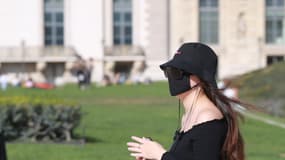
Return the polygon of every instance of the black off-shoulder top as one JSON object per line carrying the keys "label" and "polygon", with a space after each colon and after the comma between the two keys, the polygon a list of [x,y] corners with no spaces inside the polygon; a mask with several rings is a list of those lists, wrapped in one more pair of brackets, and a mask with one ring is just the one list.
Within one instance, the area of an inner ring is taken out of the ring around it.
{"label": "black off-shoulder top", "polygon": [[165,152],[160,160],[222,160],[221,155],[222,157],[221,151],[226,137],[227,131],[227,123],[225,118],[222,119],[218,119],[212,120],[193,126],[189,131],[183,132],[176,131],[174,138],[174,141],[169,151]]}

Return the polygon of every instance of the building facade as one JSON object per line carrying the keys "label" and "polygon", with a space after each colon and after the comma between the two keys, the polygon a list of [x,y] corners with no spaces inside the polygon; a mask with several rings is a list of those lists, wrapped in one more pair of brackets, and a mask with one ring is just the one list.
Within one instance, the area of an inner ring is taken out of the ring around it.
{"label": "building facade", "polygon": [[213,47],[219,57],[219,70],[218,77],[223,78],[230,77],[241,74],[264,67],[276,61],[284,61],[285,51],[285,0],[175,0],[171,2],[171,53],[174,53],[175,49],[183,42],[192,41],[200,41],[208,44]]}
{"label": "building facade", "polygon": [[139,76],[145,79],[159,80],[163,78],[163,75],[157,66],[169,58],[170,49],[169,40],[170,32],[169,23],[169,0],[155,0],[157,1],[149,0],[105,0],[103,3],[104,8],[103,17],[103,33],[104,59],[103,57],[104,67],[103,73],[112,77],[117,73],[122,73],[127,74],[130,79],[135,79]]}
{"label": "building facade", "polygon": [[[28,0],[26,1],[16,0],[10,1],[1,1],[0,10],[0,18],[1,22],[0,33],[0,54],[1,72],[7,74],[11,80],[16,76],[20,76],[25,79],[29,77],[33,78],[35,81],[44,82],[56,83],[57,81],[62,82],[75,82],[76,80],[71,71],[73,64],[80,56],[84,58],[91,57],[97,60],[96,62],[100,64],[103,56],[102,35],[102,26],[100,22],[102,21],[102,1],[95,1],[89,0],[82,3],[78,0]],[[96,68],[96,74],[103,74],[99,64]]]}
{"label": "building facade", "polygon": [[168,27],[168,1],[162,0],[153,1],[149,0],[131,1],[133,0],[85,0],[84,2],[79,0],[13,0],[9,1],[1,1],[0,10],[1,27],[0,28],[0,57],[1,71],[8,74],[11,77],[15,77],[18,73],[27,77],[31,77],[37,81],[47,81],[53,83],[58,80],[68,82],[76,81],[75,77],[71,75],[71,71],[72,65],[79,57],[85,59],[92,58],[94,63],[92,78],[93,81],[101,81],[105,74],[113,78],[116,73],[123,73],[129,78],[135,74],[139,74],[154,80],[161,79],[162,75],[156,66],[167,59],[169,34]]}
{"label": "building facade", "polygon": [[77,82],[72,69],[77,59],[93,59],[92,81],[100,82],[106,76],[113,78],[118,75],[127,79],[135,80],[142,79],[161,80],[165,78],[159,69],[159,65],[172,57],[178,47],[184,42],[203,42],[212,46],[219,56],[219,78],[231,77],[264,67],[277,61],[284,61],[285,51],[285,0],[154,0],[67,0],[11,0],[0,2],[0,18],[1,22],[0,31],[0,71],[13,78],[18,75],[26,77],[31,77],[37,81],[54,83],[61,82]]}

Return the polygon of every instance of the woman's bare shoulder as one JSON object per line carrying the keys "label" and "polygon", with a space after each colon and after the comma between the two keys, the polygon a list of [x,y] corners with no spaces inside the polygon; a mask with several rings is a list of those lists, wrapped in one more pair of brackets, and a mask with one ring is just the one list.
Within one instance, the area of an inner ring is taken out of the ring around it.
{"label": "woman's bare shoulder", "polygon": [[216,106],[212,106],[210,107],[206,107],[201,110],[198,114],[196,119],[195,124],[199,124],[205,122],[217,119],[222,119],[223,117],[223,115]]}

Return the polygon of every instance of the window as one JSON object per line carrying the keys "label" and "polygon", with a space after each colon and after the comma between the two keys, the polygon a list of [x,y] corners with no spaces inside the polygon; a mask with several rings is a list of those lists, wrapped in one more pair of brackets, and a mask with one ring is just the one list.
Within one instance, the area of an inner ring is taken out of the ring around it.
{"label": "window", "polygon": [[199,3],[199,41],[206,43],[215,44],[219,43],[219,33],[218,16],[219,18],[218,11],[218,0],[200,0]]}
{"label": "window", "polygon": [[266,28],[266,43],[271,44],[285,44],[285,0],[266,0],[266,24],[265,22]]}
{"label": "window", "polygon": [[113,41],[114,45],[121,45],[128,44],[132,44],[132,1],[130,0],[113,0]]}
{"label": "window", "polygon": [[63,5],[64,1],[62,0],[44,0],[44,30],[45,44],[46,46],[53,45],[63,45],[64,43],[64,3]]}
{"label": "window", "polygon": [[269,65],[280,62],[284,62],[284,56],[267,56],[267,65]]}

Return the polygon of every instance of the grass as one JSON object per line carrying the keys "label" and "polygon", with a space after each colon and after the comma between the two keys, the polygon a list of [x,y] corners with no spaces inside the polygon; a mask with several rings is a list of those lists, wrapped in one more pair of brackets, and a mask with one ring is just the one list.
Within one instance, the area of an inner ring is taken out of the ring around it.
{"label": "grass", "polygon": [[251,102],[255,103],[257,105],[267,109],[270,112],[275,115],[281,115],[285,116],[285,99],[284,101],[285,93],[285,86],[284,82],[285,78],[285,62],[281,62],[272,65],[263,69],[257,70],[238,77],[234,80],[234,83],[241,86],[240,95],[244,99]]}
{"label": "grass", "polygon": [[[86,136],[89,142],[85,145],[49,144],[21,143],[8,143],[7,146],[9,160],[107,160],[111,159],[122,160],[129,160],[134,159],[129,156],[126,145],[132,135],[143,136],[150,136],[154,139],[160,142],[167,148],[170,146],[173,134],[177,126],[177,101],[174,97],[170,97],[168,93],[168,87],[166,83],[162,82],[149,85],[127,86],[115,86],[103,88],[93,87],[81,92],[75,85],[68,85],[62,88],[58,88],[54,90],[46,91],[30,89],[18,89],[12,88],[5,92],[0,92],[0,96],[3,95],[7,96],[16,95],[55,97],[68,101],[78,101],[82,106],[82,110],[85,114],[80,127],[76,130],[76,134]],[[270,126],[254,120],[246,119],[245,123],[241,125],[246,144],[246,152],[248,160],[285,160],[281,155],[285,153],[285,129]]]}

